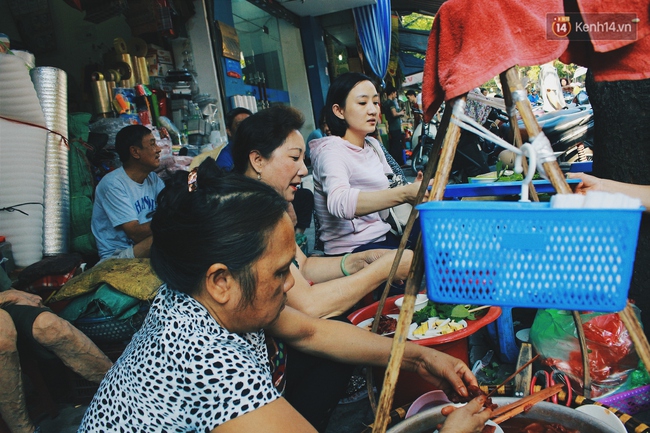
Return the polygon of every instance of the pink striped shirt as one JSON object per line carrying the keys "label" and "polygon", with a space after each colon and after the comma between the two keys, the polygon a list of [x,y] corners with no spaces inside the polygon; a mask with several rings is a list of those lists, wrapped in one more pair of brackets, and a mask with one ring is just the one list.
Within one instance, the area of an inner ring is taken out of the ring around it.
{"label": "pink striped shirt", "polygon": [[368,192],[388,189],[389,183],[386,175],[392,173],[378,142],[372,137],[367,138],[364,147],[360,148],[337,136],[329,136],[309,142],[313,169],[315,208],[321,227],[320,239],[324,242],[324,253],[335,255],[349,252],[359,246],[376,241],[383,241],[391,226],[383,220],[389,215],[387,210],[372,213],[359,217],[355,216],[359,192],[364,191]]}

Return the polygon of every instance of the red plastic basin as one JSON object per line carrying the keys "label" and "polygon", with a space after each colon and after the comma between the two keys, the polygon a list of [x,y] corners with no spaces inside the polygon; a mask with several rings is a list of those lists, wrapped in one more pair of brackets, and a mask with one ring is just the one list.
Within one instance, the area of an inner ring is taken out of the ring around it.
{"label": "red plastic basin", "polygon": [[[467,320],[468,326],[461,330],[448,334],[431,338],[411,341],[416,344],[432,348],[460,359],[469,365],[469,336],[496,320],[501,314],[501,307],[490,307],[485,315],[476,320]],[[396,386],[393,407],[398,407],[412,402],[423,394],[437,388],[425,381],[421,377],[414,373],[406,371],[400,371],[399,378]],[[378,307],[378,301],[350,314],[347,318],[355,325],[363,321],[374,317]],[[394,301],[402,296],[398,296],[387,298],[382,313],[387,314],[399,314],[399,310]],[[379,389],[383,381],[385,369],[373,369],[375,384]]]}

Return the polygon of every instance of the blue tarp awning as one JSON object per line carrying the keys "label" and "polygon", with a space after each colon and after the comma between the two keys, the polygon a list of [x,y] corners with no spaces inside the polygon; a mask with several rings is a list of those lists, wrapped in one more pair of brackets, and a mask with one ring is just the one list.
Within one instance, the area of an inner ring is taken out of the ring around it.
{"label": "blue tarp awning", "polygon": [[424,65],[424,59],[419,58],[412,54],[404,51],[400,51],[399,56],[399,63],[401,68],[404,75],[407,76],[423,71]]}
{"label": "blue tarp awning", "polygon": [[422,72],[424,68],[424,58],[417,57],[414,53],[425,55],[429,35],[428,31],[399,28],[399,45],[400,49],[399,58],[400,66],[405,77],[416,73]]}

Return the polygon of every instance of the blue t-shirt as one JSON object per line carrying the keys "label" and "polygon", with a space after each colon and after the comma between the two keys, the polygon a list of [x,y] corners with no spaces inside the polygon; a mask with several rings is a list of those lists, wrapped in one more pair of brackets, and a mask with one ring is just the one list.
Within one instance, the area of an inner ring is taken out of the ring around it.
{"label": "blue t-shirt", "polygon": [[152,171],[141,185],[132,180],[121,167],[106,175],[97,186],[96,190],[91,223],[92,232],[96,239],[99,254],[102,259],[109,257],[117,251],[125,249],[134,244],[124,231],[115,228],[125,223],[137,220],[141,225],[151,220],[150,214],[156,207],[156,199],[158,194],[164,187],[164,182]]}
{"label": "blue t-shirt", "polygon": [[216,161],[216,165],[226,171],[232,171],[234,165],[234,161],[232,155],[232,143],[228,141],[228,143],[221,151],[218,156]]}

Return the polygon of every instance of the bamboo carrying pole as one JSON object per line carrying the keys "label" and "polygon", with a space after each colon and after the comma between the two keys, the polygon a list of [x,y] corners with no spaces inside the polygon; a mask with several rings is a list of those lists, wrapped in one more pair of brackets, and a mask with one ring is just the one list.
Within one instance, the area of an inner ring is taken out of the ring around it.
{"label": "bamboo carrying pole", "polygon": [[[395,388],[399,374],[399,370],[402,362],[409,328],[412,319],[415,302],[415,298],[421,284],[424,271],[424,265],[421,235],[415,247],[413,259],[406,286],[404,299],[392,345],[388,364],[385,375],[373,429],[373,433],[384,433],[388,426]],[[460,129],[456,124],[449,122],[455,100],[451,100],[445,110],[443,121],[447,120],[447,126],[442,145],[442,153],[437,163],[437,168],[431,192],[429,196],[429,201],[442,199],[453,161],[453,157],[460,137]],[[424,172],[430,176],[433,172],[433,166],[435,162],[431,157]],[[420,192],[428,187],[429,179],[424,177],[421,185]],[[407,235],[405,231],[400,247],[405,244],[404,239]],[[399,251],[396,261],[401,254]],[[392,278],[393,275],[389,277],[389,282]],[[413,216],[412,212],[409,222]],[[376,318],[374,322],[379,322]]]}
{"label": "bamboo carrying pole", "polygon": [[618,313],[620,317],[627,329],[634,344],[635,348],[647,371],[650,372],[650,346],[644,332],[629,301],[624,310]]}
{"label": "bamboo carrying pole", "polygon": [[[377,333],[380,318],[393,280],[398,268],[408,239],[410,235],[417,216],[417,212],[414,207],[408,220],[393,263],[382,294],[380,298],[371,329],[371,332]],[[439,160],[440,150],[442,147],[444,134],[438,134],[436,138],[423,174],[423,179],[416,198],[416,203],[422,202],[427,191],[429,181],[433,176]],[[369,401],[374,414],[378,411],[374,393],[374,379],[371,368],[367,368],[366,373],[366,378]],[[445,110],[441,123],[442,130],[446,130],[450,122],[451,114],[451,110]]]}
{"label": "bamboo carrying pole", "polygon": [[[513,143],[517,148],[521,148],[523,142],[517,119],[517,112],[513,103],[512,95],[508,86],[502,86],[506,108],[510,122],[511,128],[513,132]],[[529,195],[532,201],[539,202],[539,198],[532,181],[529,185]],[[528,172],[528,163],[525,158],[522,160],[523,172],[524,178]],[[505,73],[500,74],[500,79],[502,83],[508,82]]]}
{"label": "bamboo carrying pole", "polygon": [[[507,80],[501,84],[508,87],[508,91],[512,97],[513,101],[521,116],[529,136],[532,141],[536,136],[542,132],[532,111],[532,108],[517,73],[514,67],[505,71],[502,75]],[[554,156],[552,159],[543,163],[544,169],[550,181],[557,193],[564,194],[571,194],[572,192]]]}

